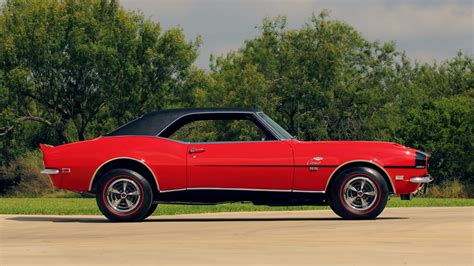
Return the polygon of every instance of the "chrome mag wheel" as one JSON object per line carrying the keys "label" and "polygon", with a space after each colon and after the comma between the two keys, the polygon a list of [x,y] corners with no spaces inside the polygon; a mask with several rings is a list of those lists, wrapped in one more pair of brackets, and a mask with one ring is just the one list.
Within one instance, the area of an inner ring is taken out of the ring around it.
{"label": "chrome mag wheel", "polygon": [[348,206],[355,211],[360,212],[368,210],[373,207],[377,200],[378,194],[377,187],[375,183],[370,179],[364,176],[356,176],[348,181],[344,186],[342,193],[343,199],[347,206]]}
{"label": "chrome mag wheel", "polygon": [[111,208],[120,213],[127,213],[134,210],[140,202],[141,196],[141,192],[139,187],[137,183],[130,179],[126,178],[119,178],[111,183],[107,188],[106,193],[107,203]]}

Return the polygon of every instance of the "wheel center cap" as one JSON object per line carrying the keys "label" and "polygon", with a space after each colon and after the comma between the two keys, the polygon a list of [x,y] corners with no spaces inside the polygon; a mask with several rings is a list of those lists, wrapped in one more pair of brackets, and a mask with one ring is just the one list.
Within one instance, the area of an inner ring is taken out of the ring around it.
{"label": "wheel center cap", "polygon": [[122,199],[126,198],[127,194],[124,192],[123,191],[120,195],[120,196]]}
{"label": "wheel center cap", "polygon": [[363,192],[362,191],[358,191],[357,193],[357,197],[362,197],[363,196]]}

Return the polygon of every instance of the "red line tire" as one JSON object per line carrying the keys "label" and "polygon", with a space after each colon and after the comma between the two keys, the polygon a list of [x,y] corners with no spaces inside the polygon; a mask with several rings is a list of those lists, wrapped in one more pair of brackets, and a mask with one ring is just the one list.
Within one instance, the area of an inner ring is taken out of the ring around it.
{"label": "red line tire", "polygon": [[141,175],[134,171],[126,169],[115,169],[106,173],[99,181],[96,194],[96,201],[101,212],[110,220],[116,222],[134,222],[144,220],[152,205],[153,199],[153,194],[152,189],[148,181]]}
{"label": "red line tire", "polygon": [[158,204],[156,203],[152,203],[147,213],[147,214],[142,218],[145,219],[152,215],[157,208]]}
{"label": "red line tire", "polygon": [[367,167],[355,167],[342,171],[337,177],[329,192],[329,204],[331,208],[336,214],[345,219],[375,219],[384,209],[388,200],[389,192],[387,183],[378,171]]}

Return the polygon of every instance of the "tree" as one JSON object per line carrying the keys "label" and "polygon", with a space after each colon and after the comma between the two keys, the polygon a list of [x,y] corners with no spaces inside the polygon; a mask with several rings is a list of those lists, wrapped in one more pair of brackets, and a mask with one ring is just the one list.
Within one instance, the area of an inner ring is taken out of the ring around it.
{"label": "tree", "polygon": [[[314,16],[309,23],[299,29],[293,30],[287,28],[286,18],[265,19],[260,29],[260,34],[254,39],[246,41],[245,45],[239,51],[213,61],[212,75],[217,85],[211,89],[220,91],[220,102],[229,102],[225,100],[239,95],[244,98],[240,103],[245,102],[253,103],[272,114],[294,134],[306,139],[369,139],[387,137],[388,132],[373,130],[374,124],[369,123],[377,115],[385,112],[385,106],[390,100],[387,84],[391,82],[395,61],[397,54],[392,43],[381,44],[365,40],[354,28],[343,22],[335,20],[329,20],[327,12],[323,12],[318,16]],[[244,86],[246,81],[259,78],[251,94]],[[254,101],[257,91],[266,100],[261,103]]]}
{"label": "tree", "polygon": [[[8,134],[17,125],[29,121],[36,121],[55,131],[60,143],[66,143],[73,139],[84,140],[89,126],[104,129],[100,124],[104,122],[107,127],[111,124],[122,123],[144,112],[164,107],[179,97],[178,89],[184,81],[191,65],[197,57],[198,39],[187,43],[181,29],[171,29],[163,33],[159,24],[144,19],[143,15],[126,11],[115,1],[102,0],[72,1],[50,1],[30,0],[28,1],[7,1],[2,7],[0,18],[0,57],[2,64],[3,90],[9,102],[7,111],[2,112],[3,121],[1,134]],[[102,113],[107,113],[108,120],[113,116],[113,121],[98,121],[98,117],[104,117]]]}
{"label": "tree", "polygon": [[474,155],[472,151],[474,148],[474,114],[474,98],[466,96],[451,96],[453,97],[442,98],[425,105],[420,110],[416,109],[410,110],[406,115],[406,120],[400,129],[399,135],[404,141],[409,146],[429,151],[433,156],[430,160],[431,173],[436,177],[438,182],[442,180],[453,179],[460,179],[466,181],[472,182],[474,173]]}
{"label": "tree", "polygon": [[397,97],[398,101],[394,103],[399,109],[399,123],[393,135],[393,139],[406,145],[429,152],[433,156],[430,162],[431,173],[436,177],[436,183],[445,180],[458,179],[464,182],[472,184],[474,172],[474,159],[472,151],[474,147],[474,76],[471,72],[474,68],[474,61],[472,57],[458,53],[454,58],[443,63],[431,65],[425,64],[404,65],[400,70],[399,74],[403,81],[398,83],[399,88]]}
{"label": "tree", "polygon": [[[332,139],[393,141],[432,153],[430,171],[436,178],[436,182],[454,178],[472,184],[474,172],[473,144],[474,90],[474,57],[459,52],[453,59],[441,63],[425,64],[412,61],[402,52],[397,51],[394,42],[382,43],[365,39],[356,29],[341,21],[330,19],[327,12],[323,12],[298,29],[289,29],[284,16],[264,20],[256,37],[246,41],[240,49],[211,60],[211,70],[206,70],[193,66],[200,40],[187,41],[181,28],[162,31],[159,24],[147,20],[139,13],[127,12],[113,0],[65,1],[15,0],[1,4],[0,13],[0,183],[12,185],[19,178],[10,176],[8,162],[22,161],[21,156],[37,156],[31,150],[36,149],[38,142],[57,144],[94,137],[118,126],[146,112],[173,107],[258,107],[272,116],[293,134],[308,140]],[[224,132],[235,138],[244,131],[249,138],[254,133],[237,123],[230,125],[211,125],[215,132]],[[213,132],[206,132],[209,138],[215,137]]]}
{"label": "tree", "polygon": [[423,64],[411,61],[405,54],[397,51],[393,42],[383,43],[368,41],[349,25],[337,20],[329,20],[328,13],[324,12],[299,29],[288,29],[285,17],[265,19],[256,38],[246,41],[242,48],[212,60],[208,90],[196,90],[195,94],[201,105],[258,107],[269,113],[294,134],[303,139],[318,140],[324,139],[371,140],[395,141],[433,154],[431,169],[438,183],[448,179],[457,178],[465,182],[472,182],[473,116],[472,91],[474,87],[473,57],[459,53],[451,60],[438,64]]}

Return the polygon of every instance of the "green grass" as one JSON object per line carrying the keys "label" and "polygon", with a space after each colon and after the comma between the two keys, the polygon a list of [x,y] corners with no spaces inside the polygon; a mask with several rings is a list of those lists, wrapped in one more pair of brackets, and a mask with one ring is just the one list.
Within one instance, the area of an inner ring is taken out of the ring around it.
{"label": "green grass", "polygon": [[[99,215],[101,214],[96,205],[95,199],[85,198],[0,198],[0,214],[33,214],[66,215]],[[251,211],[272,211],[295,210],[312,210],[329,209],[325,206],[300,206],[280,207],[256,206],[251,204],[231,203],[233,204],[209,205],[183,205],[161,204],[153,215],[167,215],[197,213],[228,212]],[[389,200],[388,207],[427,207],[450,206],[474,206],[474,199],[445,199],[423,198],[417,198],[411,201],[402,201],[398,198],[393,197]]]}

